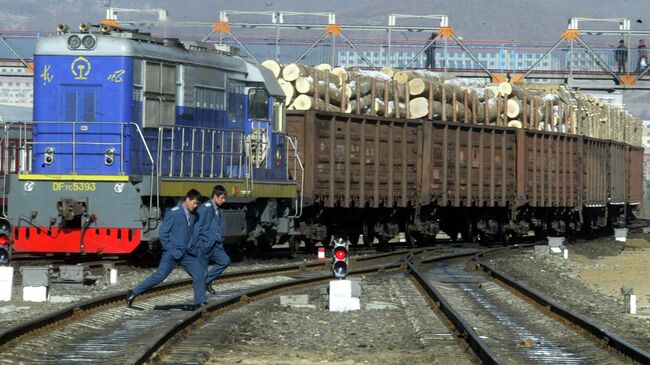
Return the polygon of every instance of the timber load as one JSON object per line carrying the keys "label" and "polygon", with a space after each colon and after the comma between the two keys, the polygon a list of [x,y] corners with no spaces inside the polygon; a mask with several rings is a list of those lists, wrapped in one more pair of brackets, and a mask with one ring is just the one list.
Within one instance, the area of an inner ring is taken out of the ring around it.
{"label": "timber load", "polygon": [[283,65],[268,59],[261,64],[273,72],[285,94],[287,110],[315,110],[410,119],[419,119],[531,129],[619,141],[634,145],[641,145],[642,120],[632,116],[620,106],[609,105],[592,96],[563,86],[504,82],[496,84],[469,85],[462,80],[426,70],[397,71],[384,66],[380,71],[372,71],[355,68],[341,68],[323,64],[313,67],[300,64]]}

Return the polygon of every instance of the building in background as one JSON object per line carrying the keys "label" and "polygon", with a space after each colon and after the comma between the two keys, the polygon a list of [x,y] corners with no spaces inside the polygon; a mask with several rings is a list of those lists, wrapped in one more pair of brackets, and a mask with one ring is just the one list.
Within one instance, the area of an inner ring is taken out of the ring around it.
{"label": "building in background", "polygon": [[5,105],[31,108],[33,96],[33,75],[20,61],[5,59],[0,61],[0,105]]}

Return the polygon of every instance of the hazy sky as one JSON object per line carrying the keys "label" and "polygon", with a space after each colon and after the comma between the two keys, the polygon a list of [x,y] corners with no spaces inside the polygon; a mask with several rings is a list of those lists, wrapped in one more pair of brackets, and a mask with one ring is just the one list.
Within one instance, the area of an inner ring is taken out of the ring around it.
{"label": "hazy sky", "polygon": [[[567,27],[567,20],[572,17],[611,18],[625,17],[631,19],[633,29],[650,29],[650,19],[646,20],[650,11],[649,0],[493,0],[489,1],[471,0],[398,0],[333,0],[316,2],[291,0],[188,1],[168,0],[146,1],[120,0],[0,0],[0,30],[25,30],[54,31],[58,23],[77,24],[84,21],[94,23],[105,17],[105,8],[109,3],[115,7],[138,8],[163,8],[169,11],[171,19],[177,21],[196,21],[211,22],[218,19],[219,10],[259,11],[334,12],[340,24],[387,24],[389,13],[426,15],[441,14],[449,16],[449,25],[455,28],[457,34],[467,39],[485,40],[490,39],[526,41],[556,41]],[[149,14],[125,14],[120,19],[155,19]],[[323,22],[325,18],[310,18],[310,22]],[[256,18],[262,21],[270,21],[270,15]],[[402,24],[417,24],[414,20],[399,22]],[[608,29],[616,29],[616,25],[607,25]],[[243,18],[233,16],[231,22]],[[433,26],[437,22],[425,21]]]}

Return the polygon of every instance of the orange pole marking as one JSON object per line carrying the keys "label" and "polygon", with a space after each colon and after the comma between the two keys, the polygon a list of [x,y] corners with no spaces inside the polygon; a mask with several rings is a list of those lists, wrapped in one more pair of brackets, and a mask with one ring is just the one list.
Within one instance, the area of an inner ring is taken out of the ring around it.
{"label": "orange pole marking", "polygon": [[524,78],[523,74],[512,74],[509,81],[512,83],[524,82]]}
{"label": "orange pole marking", "polygon": [[502,74],[495,73],[492,78],[492,82],[497,83],[505,82],[506,80],[506,76]]}
{"label": "orange pole marking", "polygon": [[116,28],[120,28],[120,26],[118,22],[116,20],[112,19],[104,19],[101,21],[101,25],[104,25],[112,27],[118,29]]}
{"label": "orange pole marking", "polygon": [[455,33],[452,27],[440,27],[439,30],[439,36],[442,38],[452,38],[452,37]]}
{"label": "orange pole marking", "polygon": [[578,38],[580,34],[579,30],[569,29],[562,34],[562,38],[565,39],[574,39]]}
{"label": "orange pole marking", "polygon": [[619,81],[620,85],[631,86],[635,85],[636,83],[636,76],[632,75],[622,75],[620,76],[619,77]]}
{"label": "orange pole marking", "polygon": [[340,24],[328,24],[326,28],[326,32],[330,35],[334,35],[337,36],[342,34],[342,28]]}
{"label": "orange pole marking", "polygon": [[212,24],[212,29],[217,32],[222,33],[227,33],[229,32],[231,27],[229,23],[227,22],[217,21]]}

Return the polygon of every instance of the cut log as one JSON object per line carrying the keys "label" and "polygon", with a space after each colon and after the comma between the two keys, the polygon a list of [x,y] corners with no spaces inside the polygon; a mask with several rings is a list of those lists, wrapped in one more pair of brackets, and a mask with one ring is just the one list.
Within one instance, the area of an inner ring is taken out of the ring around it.
{"label": "cut log", "polygon": [[[313,78],[310,76],[306,77],[299,77],[295,82],[295,88],[298,93],[305,94],[310,96],[314,96],[315,87]],[[341,101],[341,93],[340,88],[336,87],[334,83],[330,83],[328,88],[324,81],[319,81],[320,89],[320,93],[323,94],[325,89],[329,95],[330,103],[340,105]],[[344,96],[348,98],[352,95],[352,91],[350,86],[346,84],[345,88],[345,92]]]}
{"label": "cut log", "polygon": [[410,80],[409,79],[408,85],[409,83],[409,91],[410,95],[415,96],[424,94],[424,93],[427,89],[427,84],[423,79],[419,78],[414,78]]}
{"label": "cut log", "polygon": [[[391,117],[395,115],[395,109],[393,101],[389,101],[387,111],[384,101],[377,98],[375,101],[375,108],[377,115],[381,115],[387,117]],[[405,115],[405,105],[399,102],[398,106],[400,115]]]}
{"label": "cut log", "polygon": [[429,104],[427,98],[423,97],[416,97],[418,98],[411,99],[409,103],[410,113],[411,118],[422,118],[428,115]]}
{"label": "cut log", "polygon": [[521,121],[517,120],[512,120],[508,122],[507,126],[513,128],[522,128],[522,124]]}
{"label": "cut log", "polygon": [[521,109],[521,102],[517,100],[513,99],[508,99],[506,106],[506,115],[510,118],[515,118],[519,116]]}
{"label": "cut log", "polygon": [[283,68],[282,73],[282,77],[287,81],[291,82],[295,81],[299,77],[308,75],[307,68],[302,65],[294,63],[287,65]]}
{"label": "cut log", "polygon": [[338,87],[340,84],[339,77],[326,71],[318,70],[318,69],[309,67],[299,64],[291,63],[293,64],[286,65],[282,70],[282,77],[287,81],[292,82],[298,79],[296,78],[309,76],[316,77],[320,80],[327,80],[329,74],[329,81],[333,83]]}
{"label": "cut log", "polygon": [[485,111],[486,107],[485,102],[481,103],[477,107],[477,122],[487,124],[492,122],[496,119],[498,115],[497,110],[497,104],[496,99],[490,99],[487,104],[487,119]]}
{"label": "cut log", "polygon": [[340,67],[336,67],[331,70],[331,73],[338,76],[339,77],[339,81],[341,84],[345,81],[348,81],[348,74],[346,70],[344,68]]}
{"label": "cut log", "polygon": [[499,92],[496,86],[487,86],[484,90],[484,98],[486,98],[489,94],[489,98],[492,99],[499,95]]}
{"label": "cut log", "polygon": [[322,71],[326,71],[330,72],[332,71],[332,67],[331,65],[326,63],[323,63],[316,66],[315,67],[315,68]]}
{"label": "cut log", "polygon": [[380,69],[380,72],[386,75],[391,78],[394,76],[395,72],[391,67],[387,67],[385,66]]}
{"label": "cut log", "polygon": [[340,108],[332,105],[327,104],[322,100],[313,98],[313,97],[303,94],[296,97],[292,105],[297,110],[322,110],[340,112]]}
{"label": "cut log", "polygon": [[360,97],[362,98],[350,100],[350,109],[356,111],[358,105],[361,112],[361,113],[365,113],[367,110],[371,105],[371,103],[374,99],[371,94],[367,94],[367,95]]}
{"label": "cut log", "polygon": [[497,87],[497,91],[499,95],[510,95],[512,91],[512,87],[510,83],[508,82],[501,82]]}
{"label": "cut log", "polygon": [[276,79],[280,77],[281,76],[282,66],[281,64],[274,60],[269,59],[262,62],[261,65],[265,67],[271,71]]}
{"label": "cut log", "polygon": [[286,98],[285,103],[287,104],[291,102],[295,94],[294,85],[279,77],[278,82],[279,84],[284,93]]}

